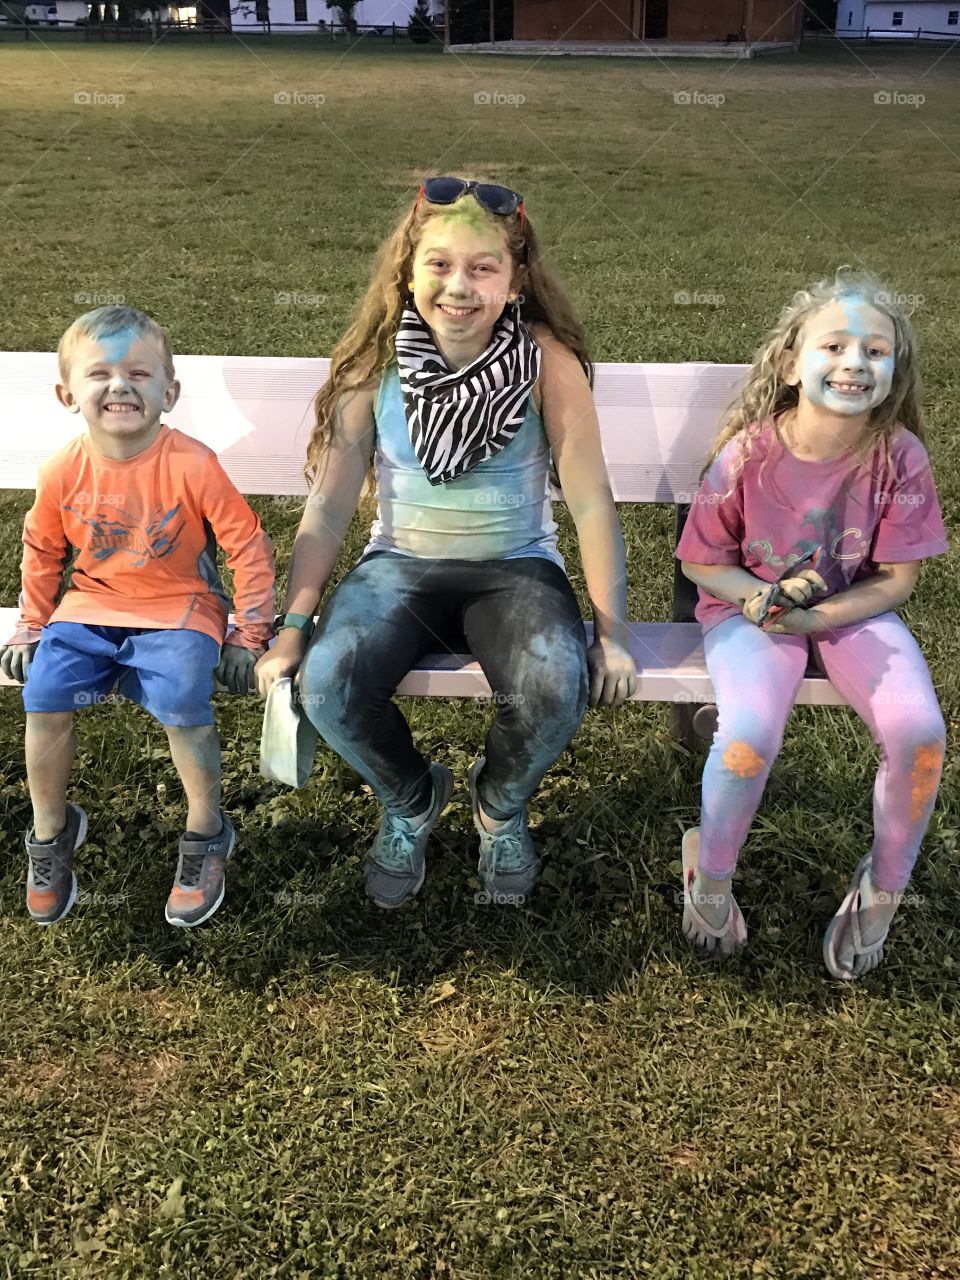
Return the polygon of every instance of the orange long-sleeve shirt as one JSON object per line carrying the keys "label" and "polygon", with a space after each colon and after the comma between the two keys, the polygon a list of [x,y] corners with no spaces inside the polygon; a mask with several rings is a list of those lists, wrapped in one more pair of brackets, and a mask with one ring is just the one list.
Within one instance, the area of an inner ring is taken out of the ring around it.
{"label": "orange long-sleeve shirt", "polygon": [[[224,472],[211,448],[166,425],[146,451],[127,460],[112,460],[98,452],[87,434],[77,437],[40,466],[34,504],[24,522],[20,622],[9,643],[25,644],[39,639],[41,627],[50,622],[72,622],[90,625],[197,630],[224,644],[230,603],[216,568],[216,547],[222,545],[235,580],[235,628],[225,641],[258,651],[272,638],[275,609],[273,547],[258,518]],[[70,547],[77,550],[70,589],[54,607]]]}

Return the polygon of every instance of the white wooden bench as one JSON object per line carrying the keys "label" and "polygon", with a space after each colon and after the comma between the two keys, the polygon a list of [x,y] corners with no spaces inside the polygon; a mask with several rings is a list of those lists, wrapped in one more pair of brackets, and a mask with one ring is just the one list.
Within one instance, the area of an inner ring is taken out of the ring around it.
{"label": "white wooden bench", "polygon": [[[227,473],[244,494],[305,495],[303,468],[312,421],[312,398],[328,374],[329,361],[319,358],[178,356],[175,364],[184,392],[167,421],[215,449]],[[694,492],[720,414],[745,372],[745,365],[689,364],[597,364],[595,393],[604,452],[615,500],[622,503],[667,503],[677,505],[681,520]],[[59,406],[52,391],[58,378],[56,356],[49,353],[0,353],[0,488],[34,488],[38,464],[68,440],[82,424]],[[674,731],[688,741],[693,710],[715,700],[703,656],[701,629],[693,619],[694,589],[676,570],[674,621],[630,623],[630,637],[639,680],[634,699],[674,703]],[[403,680],[398,692],[407,695],[452,697],[489,696],[490,686],[471,655],[429,655]],[[844,705],[845,700],[824,677],[808,673],[798,692],[798,703]],[[0,608],[0,641],[12,631],[18,609]]]}

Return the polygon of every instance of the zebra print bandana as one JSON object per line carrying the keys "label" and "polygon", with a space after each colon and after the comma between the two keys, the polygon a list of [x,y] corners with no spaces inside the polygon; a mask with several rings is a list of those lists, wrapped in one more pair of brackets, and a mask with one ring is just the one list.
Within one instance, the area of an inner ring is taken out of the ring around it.
{"label": "zebra print bandana", "polygon": [[438,485],[457,478],[508,446],[522,425],[530,392],[539,375],[541,352],[519,315],[519,304],[508,305],[495,326],[491,343],[479,357],[461,370],[450,370],[437,348],[430,329],[414,306],[404,308],[395,344],[404,409],[413,449],[431,484]]}

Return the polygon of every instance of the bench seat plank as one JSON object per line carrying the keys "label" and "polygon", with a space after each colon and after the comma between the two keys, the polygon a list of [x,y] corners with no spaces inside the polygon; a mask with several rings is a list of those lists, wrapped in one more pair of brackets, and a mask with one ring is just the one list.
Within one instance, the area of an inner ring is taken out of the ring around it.
{"label": "bench seat plank", "polygon": [[[713,691],[704,660],[701,629],[698,623],[636,623],[630,624],[631,652],[637,665],[638,685],[634,700],[698,704],[713,702]],[[401,695],[440,697],[490,697],[490,686],[475,660],[469,655],[428,655],[401,683],[398,690]],[[846,705],[845,701],[824,676],[808,676],[802,682],[796,700],[797,704]],[[0,609],[0,640],[12,632],[18,613],[17,609]],[[13,684],[0,673],[0,686]],[[592,626],[587,624],[588,635],[592,634]]]}

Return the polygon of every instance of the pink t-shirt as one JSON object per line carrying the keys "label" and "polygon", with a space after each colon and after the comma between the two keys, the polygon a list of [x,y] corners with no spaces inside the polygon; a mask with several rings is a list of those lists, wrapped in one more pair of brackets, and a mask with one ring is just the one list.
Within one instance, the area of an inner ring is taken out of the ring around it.
{"label": "pink t-shirt", "polygon": [[[828,590],[813,598],[820,601],[876,571],[877,564],[913,561],[946,552],[947,543],[934,481],[925,447],[913,433],[902,426],[895,429],[890,446],[892,468],[887,464],[881,441],[862,462],[849,452],[825,461],[802,461],[786,449],[768,420],[750,440],[749,456],[736,476],[735,464],[747,438],[748,427],[727,443],[715,459],[697,491],[676,550],[677,558],[693,563],[740,565],[764,581],[774,582],[789,565],[820,545],[824,550],[816,569],[826,582]],[[700,586],[696,616],[706,631],[739,611],[737,606],[712,596]]]}

